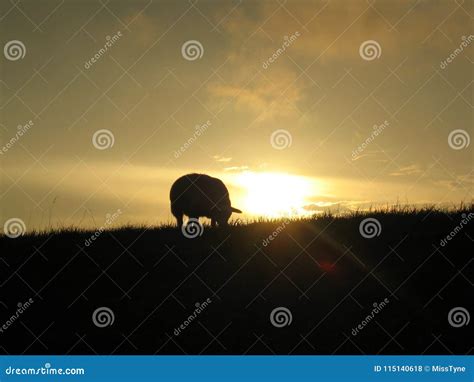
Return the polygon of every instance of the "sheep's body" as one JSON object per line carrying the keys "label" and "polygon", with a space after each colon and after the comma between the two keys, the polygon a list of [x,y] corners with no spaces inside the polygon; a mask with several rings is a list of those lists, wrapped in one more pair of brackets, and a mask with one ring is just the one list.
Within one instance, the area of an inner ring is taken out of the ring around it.
{"label": "sheep's body", "polygon": [[222,181],[204,174],[189,174],[181,177],[174,182],[170,191],[171,211],[177,220],[178,227],[181,227],[183,222],[183,215],[193,218],[205,217],[210,218],[213,226],[217,223],[225,226],[232,212],[240,213],[241,211],[231,207],[228,190]]}

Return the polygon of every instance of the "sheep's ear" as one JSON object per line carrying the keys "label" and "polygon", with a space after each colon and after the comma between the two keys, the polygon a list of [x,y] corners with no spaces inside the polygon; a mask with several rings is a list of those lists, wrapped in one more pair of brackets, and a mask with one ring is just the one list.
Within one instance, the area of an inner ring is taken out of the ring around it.
{"label": "sheep's ear", "polygon": [[231,207],[231,211],[235,213],[242,213],[242,211],[233,207]]}

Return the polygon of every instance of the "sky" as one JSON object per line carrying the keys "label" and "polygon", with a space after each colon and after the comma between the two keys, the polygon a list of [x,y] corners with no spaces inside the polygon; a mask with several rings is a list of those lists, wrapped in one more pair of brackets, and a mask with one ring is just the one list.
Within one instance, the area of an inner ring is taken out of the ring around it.
{"label": "sky", "polygon": [[0,63],[0,179],[1,222],[20,218],[28,230],[69,226],[98,227],[120,209],[115,225],[172,223],[169,207],[169,187],[179,176],[196,171],[221,178],[228,187],[233,205],[245,213],[234,217],[245,220],[260,216],[301,216],[330,210],[340,212],[394,204],[433,204],[440,207],[472,202],[473,164],[471,137],[473,132],[473,3],[468,1],[295,1],[179,1],[14,0],[0,2],[0,31],[3,54]]}

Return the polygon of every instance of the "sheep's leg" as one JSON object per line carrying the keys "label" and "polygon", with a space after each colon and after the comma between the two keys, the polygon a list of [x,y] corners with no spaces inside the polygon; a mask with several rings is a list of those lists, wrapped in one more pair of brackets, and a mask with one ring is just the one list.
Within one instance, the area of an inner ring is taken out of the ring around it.
{"label": "sheep's leg", "polygon": [[181,214],[179,215],[175,215],[175,217],[177,221],[177,225],[178,229],[182,229],[181,228],[183,225],[183,215]]}
{"label": "sheep's leg", "polygon": [[177,222],[177,226],[180,230],[183,224],[183,211],[179,208],[178,208],[176,204],[172,202],[171,205],[171,211],[172,215],[176,218]]}

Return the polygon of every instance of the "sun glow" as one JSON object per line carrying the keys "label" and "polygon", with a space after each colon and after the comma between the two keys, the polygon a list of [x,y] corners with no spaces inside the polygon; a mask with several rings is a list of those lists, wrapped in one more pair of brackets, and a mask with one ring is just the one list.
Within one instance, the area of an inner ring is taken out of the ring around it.
{"label": "sun glow", "polygon": [[251,215],[269,217],[300,216],[309,215],[310,211],[305,210],[303,207],[310,203],[307,198],[319,194],[319,186],[316,181],[306,177],[282,173],[268,172],[261,173],[248,171],[237,175],[235,180],[238,186],[242,189],[241,208],[244,212]]}

